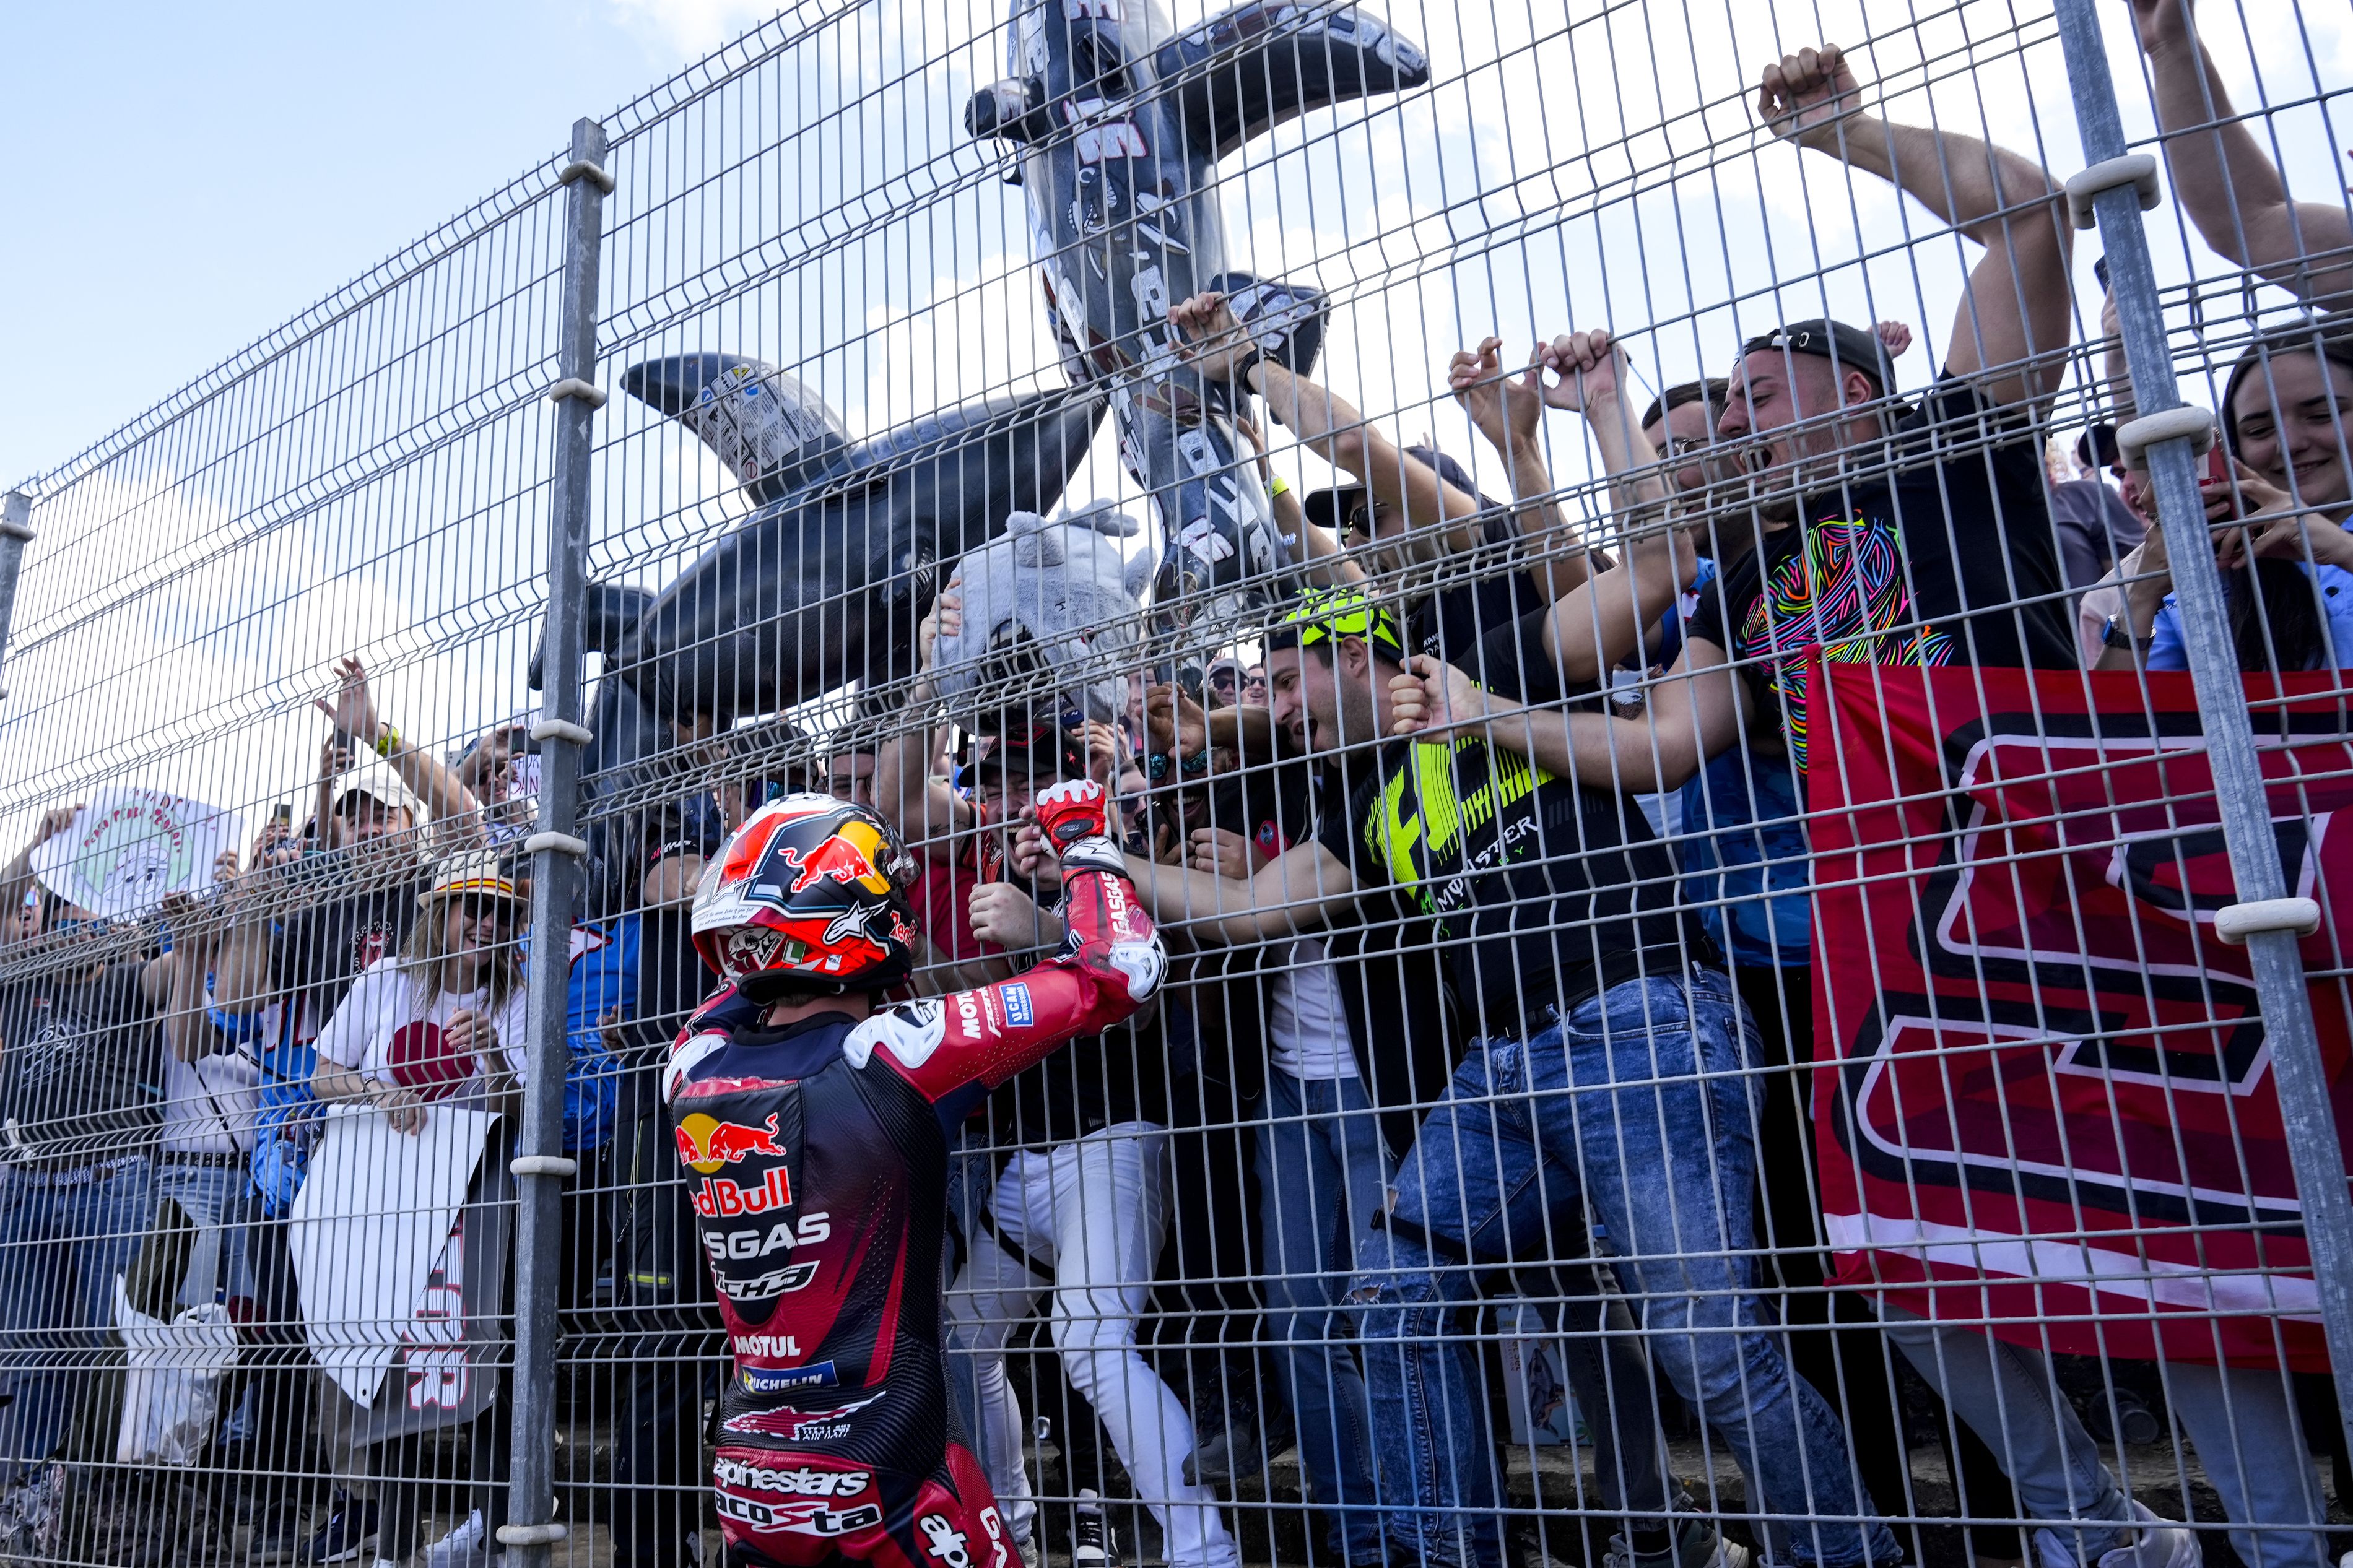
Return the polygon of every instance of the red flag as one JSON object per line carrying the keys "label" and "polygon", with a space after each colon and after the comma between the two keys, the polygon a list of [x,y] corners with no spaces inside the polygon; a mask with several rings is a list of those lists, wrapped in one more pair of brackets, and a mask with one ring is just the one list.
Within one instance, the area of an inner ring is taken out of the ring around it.
{"label": "red flag", "polygon": [[[2191,688],[2187,675],[2094,674],[1831,665],[1815,672],[1817,737],[1808,786],[1816,889],[1816,1117],[1824,1212],[1845,1283],[1942,1320],[1989,1320],[1996,1335],[2064,1352],[2270,1365],[2320,1371],[2327,1363],[2271,1064],[2245,952],[2213,937],[2213,911],[2236,900]],[[2331,676],[2298,677],[2256,714],[2257,746],[2288,888],[2322,904],[2323,928],[2301,944],[2338,1126],[2348,1125],[2348,1008],[2337,931],[2353,885],[2353,823],[2331,837],[2334,810],[2353,804],[2353,726]]]}

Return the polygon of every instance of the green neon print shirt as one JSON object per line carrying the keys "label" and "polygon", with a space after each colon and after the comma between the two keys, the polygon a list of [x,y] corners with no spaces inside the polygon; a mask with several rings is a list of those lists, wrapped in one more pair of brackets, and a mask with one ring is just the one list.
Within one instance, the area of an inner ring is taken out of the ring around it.
{"label": "green neon print shirt", "polygon": [[[1506,1027],[1548,1004],[1564,1008],[1637,973],[1670,976],[1690,961],[1712,962],[1713,948],[1679,913],[1675,866],[1633,800],[1616,792],[1582,788],[1480,738],[1459,738],[1435,742],[1394,742],[1348,759],[1346,806],[1321,824],[1320,841],[1352,869],[1360,889],[1394,885],[1435,921],[1442,965],[1464,1015],[1489,1028]],[[1540,706],[1566,700],[1539,647],[1534,617],[1496,629],[1481,641],[1478,676],[1488,689]]]}

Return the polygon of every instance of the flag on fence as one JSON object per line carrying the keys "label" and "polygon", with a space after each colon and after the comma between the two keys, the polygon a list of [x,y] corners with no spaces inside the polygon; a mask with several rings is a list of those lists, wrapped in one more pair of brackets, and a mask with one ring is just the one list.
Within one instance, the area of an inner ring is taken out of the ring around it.
{"label": "flag on fence", "polygon": [[[1942,1320],[1989,1321],[1995,1335],[2063,1352],[2275,1365],[2274,1318],[2292,1366],[2326,1367],[2317,1303],[2264,1036],[2245,952],[2214,938],[2213,913],[2236,899],[2189,677],[2064,673],[1830,665],[1813,689],[1831,694],[1809,776],[1817,919],[1815,1119],[1825,1215],[1842,1282]],[[2322,930],[2301,944],[2338,1127],[2348,1127],[2348,1009],[2337,931],[2353,888],[2353,829],[2330,835],[2334,809],[2353,803],[2353,746],[2343,698],[2304,699],[2333,680],[2295,677],[2288,703],[2257,712],[2257,746],[2289,890],[2321,902]]]}

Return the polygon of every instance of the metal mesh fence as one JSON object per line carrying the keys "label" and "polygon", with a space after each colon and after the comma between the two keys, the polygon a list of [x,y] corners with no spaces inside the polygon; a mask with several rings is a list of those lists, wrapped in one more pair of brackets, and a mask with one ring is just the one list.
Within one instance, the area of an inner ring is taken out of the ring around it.
{"label": "metal mesh fence", "polygon": [[2353,1224],[2337,1125],[2353,1039],[2334,910],[2353,628],[2353,217],[2339,162],[2353,19],[2324,5],[1595,5],[1549,11],[1018,0],[1012,7],[799,5],[600,122],[521,179],[9,500],[0,524],[0,826],[28,847],[0,873],[0,1560],[52,1563],[1123,1563],[2084,1565],[2319,1564],[2346,1540]]}

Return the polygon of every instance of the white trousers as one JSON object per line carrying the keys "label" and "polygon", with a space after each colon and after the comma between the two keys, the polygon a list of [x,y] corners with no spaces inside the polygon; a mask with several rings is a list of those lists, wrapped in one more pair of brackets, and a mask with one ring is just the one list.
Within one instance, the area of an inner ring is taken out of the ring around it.
{"label": "white trousers", "polygon": [[947,1299],[957,1345],[971,1355],[979,1404],[978,1454],[1016,1541],[1031,1534],[1035,1496],[1023,1463],[1023,1417],[1006,1369],[1005,1346],[1015,1329],[1035,1313],[1050,1290],[1050,1333],[1070,1381],[1093,1408],[1144,1502],[1162,1528],[1171,1568],[1233,1568],[1240,1559],[1209,1489],[1186,1482],[1182,1469],[1196,1438],[1185,1406],[1136,1350],[1136,1331],[1167,1226],[1166,1131],[1152,1123],[1129,1121],[1050,1149],[1012,1154],[977,1209],[991,1222],[967,1237],[967,1259]]}

